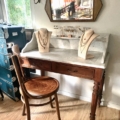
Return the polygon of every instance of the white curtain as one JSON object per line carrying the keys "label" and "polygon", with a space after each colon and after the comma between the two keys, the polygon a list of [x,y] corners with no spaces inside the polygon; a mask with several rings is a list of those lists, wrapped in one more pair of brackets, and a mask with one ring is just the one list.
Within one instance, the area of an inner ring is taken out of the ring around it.
{"label": "white curtain", "polygon": [[3,17],[3,12],[2,7],[1,0],[0,1],[0,20],[3,19],[1,20],[5,19]]}
{"label": "white curtain", "polygon": [[7,23],[8,21],[8,17],[6,9],[5,0],[0,0],[0,12],[2,15],[2,17],[3,21]]}

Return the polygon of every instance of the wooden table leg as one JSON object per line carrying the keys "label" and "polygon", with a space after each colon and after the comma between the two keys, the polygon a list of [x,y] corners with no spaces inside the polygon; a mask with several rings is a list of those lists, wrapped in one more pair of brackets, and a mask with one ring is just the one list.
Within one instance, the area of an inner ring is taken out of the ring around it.
{"label": "wooden table leg", "polygon": [[92,96],[91,108],[90,119],[91,120],[95,120],[95,115],[97,104],[98,97],[99,89],[99,83],[98,82],[94,82],[94,84]]}
{"label": "wooden table leg", "polygon": [[97,104],[99,95],[99,91],[100,85],[102,79],[103,73],[103,69],[97,69],[96,67],[95,71],[94,84],[92,96],[91,108],[90,119],[91,120],[95,120],[95,116]]}
{"label": "wooden table leg", "polygon": [[105,76],[105,71],[104,71],[102,79],[100,83],[99,92],[98,105],[100,108],[100,105],[102,97],[103,88]]}
{"label": "wooden table leg", "polygon": [[41,76],[45,76],[45,71],[41,70]]}

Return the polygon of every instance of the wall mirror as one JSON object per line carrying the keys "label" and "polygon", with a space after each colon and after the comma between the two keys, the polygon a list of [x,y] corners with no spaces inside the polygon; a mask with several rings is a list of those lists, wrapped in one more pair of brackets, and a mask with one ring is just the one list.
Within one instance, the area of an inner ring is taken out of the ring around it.
{"label": "wall mirror", "polygon": [[102,1],[100,0],[46,0],[45,9],[46,12],[50,20],[50,21],[55,22],[63,22],[68,21],[72,22],[81,21],[95,21],[102,7]]}

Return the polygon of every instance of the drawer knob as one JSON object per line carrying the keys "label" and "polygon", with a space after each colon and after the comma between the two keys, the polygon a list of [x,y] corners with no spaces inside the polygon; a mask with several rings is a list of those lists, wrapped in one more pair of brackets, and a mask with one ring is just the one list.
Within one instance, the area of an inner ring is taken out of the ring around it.
{"label": "drawer knob", "polygon": [[76,70],[72,71],[75,72],[79,72]]}
{"label": "drawer knob", "polygon": [[68,69],[66,70],[70,72],[72,70]]}

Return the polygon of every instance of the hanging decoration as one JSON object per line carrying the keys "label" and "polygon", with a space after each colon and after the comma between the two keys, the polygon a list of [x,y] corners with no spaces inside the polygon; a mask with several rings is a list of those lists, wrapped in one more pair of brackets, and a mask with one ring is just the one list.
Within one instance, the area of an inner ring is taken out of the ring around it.
{"label": "hanging decoration", "polygon": [[40,3],[42,1],[40,0],[34,0],[34,4]]}

